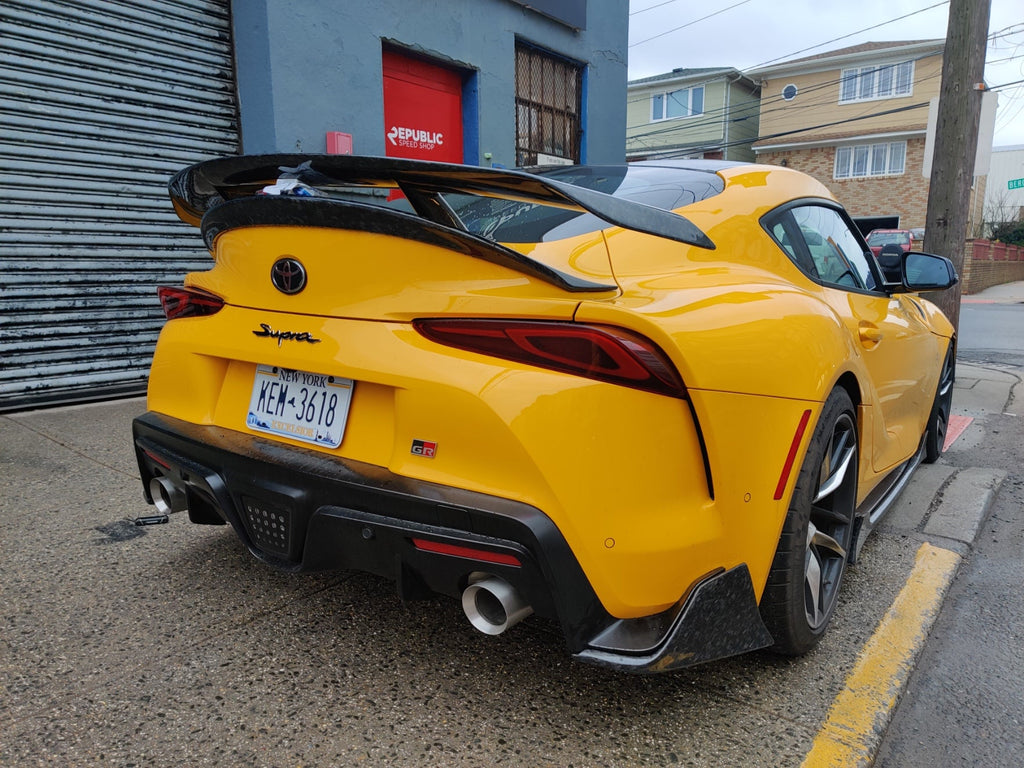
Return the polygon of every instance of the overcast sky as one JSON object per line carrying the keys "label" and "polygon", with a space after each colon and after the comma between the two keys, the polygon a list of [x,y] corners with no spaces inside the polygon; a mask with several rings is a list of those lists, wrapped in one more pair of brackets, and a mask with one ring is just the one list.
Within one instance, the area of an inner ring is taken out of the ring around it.
{"label": "overcast sky", "polygon": [[[629,79],[634,79],[669,72],[674,68],[731,67],[744,71],[765,64],[822,53],[866,42],[946,38],[949,3],[932,0],[743,0],[630,0]],[[1024,81],[1024,59],[1024,2],[1020,0],[992,0],[985,80],[990,88],[1017,83],[1000,89],[994,140],[994,146],[1024,145]]]}

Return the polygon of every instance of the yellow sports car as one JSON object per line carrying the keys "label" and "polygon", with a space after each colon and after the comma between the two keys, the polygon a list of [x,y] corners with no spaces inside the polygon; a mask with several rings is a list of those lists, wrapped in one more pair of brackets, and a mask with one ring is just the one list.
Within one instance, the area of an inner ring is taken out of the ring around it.
{"label": "yellow sports car", "polygon": [[955,330],[936,307],[913,292],[949,288],[958,278],[949,260],[911,251],[881,268],[841,205],[815,180],[786,168],[706,161],[659,161],[619,166],[574,166],[515,171],[370,157],[273,155],[226,158],[197,164],[175,175],[169,190],[179,217],[200,228],[213,257],[212,268],[158,291],[167,317],[152,364],[147,413],[134,422],[134,439],[145,492],[161,514],[184,511],[195,524],[230,524],[257,558],[287,570],[358,569],[393,579],[404,600],[440,593],[460,598],[469,621],[484,633],[499,634],[530,614],[560,624],[570,654],[584,661],[633,672],[670,670],[767,646],[787,654],[805,653],[818,642],[833,612],[845,569],[921,460],[934,461],[942,450],[954,378]]}

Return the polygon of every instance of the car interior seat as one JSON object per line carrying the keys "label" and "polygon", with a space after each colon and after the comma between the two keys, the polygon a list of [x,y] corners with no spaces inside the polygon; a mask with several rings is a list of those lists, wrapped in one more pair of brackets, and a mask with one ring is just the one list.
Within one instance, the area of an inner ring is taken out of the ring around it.
{"label": "car interior seat", "polygon": [[901,245],[895,243],[891,243],[883,246],[878,257],[878,261],[886,281],[892,283],[901,283],[901,262],[904,251]]}

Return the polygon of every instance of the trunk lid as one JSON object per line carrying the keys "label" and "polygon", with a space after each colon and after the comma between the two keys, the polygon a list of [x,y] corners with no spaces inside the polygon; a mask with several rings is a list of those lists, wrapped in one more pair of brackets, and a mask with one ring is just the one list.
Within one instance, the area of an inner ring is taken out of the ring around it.
{"label": "trunk lid", "polygon": [[594,299],[614,297],[618,292],[601,231],[551,243],[504,245],[445,228],[405,213],[359,203],[273,197],[255,197],[226,202],[206,215],[202,227],[213,247],[215,266],[210,271],[188,275],[188,284],[216,293],[232,305],[280,312],[340,318],[409,321],[416,317],[446,315],[546,317],[570,319],[582,294]]}

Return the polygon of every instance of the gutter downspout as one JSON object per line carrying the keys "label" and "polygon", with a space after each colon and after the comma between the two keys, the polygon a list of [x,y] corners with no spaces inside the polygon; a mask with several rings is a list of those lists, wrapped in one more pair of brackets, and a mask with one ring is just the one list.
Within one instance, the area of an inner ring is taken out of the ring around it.
{"label": "gutter downspout", "polygon": [[725,107],[723,133],[723,160],[730,160],[728,156],[731,148],[729,145],[729,125],[731,121],[731,88],[733,81],[726,77],[726,84]]}

